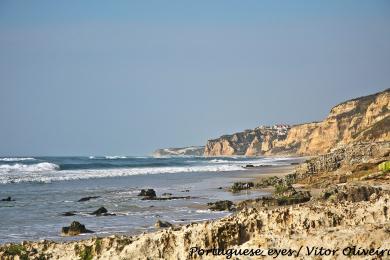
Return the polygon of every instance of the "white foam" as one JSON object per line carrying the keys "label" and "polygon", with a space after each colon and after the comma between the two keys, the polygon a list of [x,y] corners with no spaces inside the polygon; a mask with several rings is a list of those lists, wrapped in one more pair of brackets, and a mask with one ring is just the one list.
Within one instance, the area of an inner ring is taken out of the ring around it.
{"label": "white foam", "polygon": [[[265,157],[263,158],[255,158],[248,160],[233,160],[229,158],[219,159],[213,159],[209,161],[210,163],[219,164],[233,164],[240,165],[244,166],[248,164],[261,165],[289,165],[289,163],[285,163],[283,162],[288,161],[292,159],[293,158],[279,157]],[[233,158],[236,159],[240,159],[238,158]]]}
{"label": "white foam", "polygon": [[231,163],[235,161],[224,160],[220,159],[214,159],[209,162],[218,163],[229,163],[230,162]]}
{"label": "white foam", "polygon": [[36,160],[35,158],[29,157],[7,157],[5,158],[0,158],[0,161],[10,162],[23,161],[29,161]]}
{"label": "white foam", "polygon": [[128,157],[124,156],[105,156],[105,159],[125,159]]}
{"label": "white foam", "polygon": [[[96,178],[115,177],[138,175],[160,174],[169,173],[209,172],[218,172],[237,171],[244,170],[241,166],[235,165],[215,165],[199,166],[177,167],[165,167],[143,168],[127,168],[105,169],[70,170],[57,171],[58,167],[57,165],[48,163],[40,163],[45,165],[38,166],[38,164],[26,166],[19,165],[17,166],[4,166],[4,168],[0,168],[0,183],[38,182],[44,182],[48,183],[54,181],[62,181],[86,179]],[[32,170],[34,166],[36,170]]]}
{"label": "white foam", "polygon": [[46,162],[41,162],[43,163],[31,164],[21,164],[17,163],[12,165],[6,164],[0,165],[0,173],[5,172],[16,172],[14,171],[21,172],[39,172],[48,171],[59,170],[59,166],[55,164]]}

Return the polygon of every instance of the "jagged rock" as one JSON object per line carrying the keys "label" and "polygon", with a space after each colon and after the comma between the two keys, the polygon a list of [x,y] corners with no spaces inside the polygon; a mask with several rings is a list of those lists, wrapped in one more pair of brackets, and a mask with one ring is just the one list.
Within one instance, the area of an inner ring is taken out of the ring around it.
{"label": "jagged rock", "polygon": [[174,194],[170,193],[164,193],[160,196],[172,196]]}
{"label": "jagged rock", "polygon": [[275,188],[275,192],[274,197],[276,198],[287,197],[291,197],[298,193],[297,192],[291,184],[287,185],[276,185]]}
{"label": "jagged rock", "polygon": [[73,221],[70,226],[66,227],[63,227],[61,233],[66,236],[73,236],[78,235],[84,233],[93,233],[93,231],[86,229],[85,226],[80,223],[76,221]]}
{"label": "jagged rock", "polygon": [[311,195],[309,191],[300,191],[289,197],[264,197],[256,201],[259,203],[263,206],[284,206],[298,204],[304,203],[310,201],[311,197]]}
{"label": "jagged rock", "polygon": [[226,200],[220,200],[222,201],[211,202],[206,205],[208,205],[210,210],[217,211],[229,211],[233,210],[234,206],[234,203],[232,201]]}
{"label": "jagged rock", "polygon": [[84,197],[78,200],[78,202],[83,202],[88,201],[92,199],[96,199],[101,197],[99,196],[91,196],[87,197]]}
{"label": "jagged rock", "polygon": [[[196,255],[189,257],[189,252],[195,245],[200,248],[233,248],[239,250],[250,248],[256,248],[260,245],[264,248],[285,248],[298,249],[302,246],[312,246],[325,245],[329,248],[345,248],[351,246],[351,241],[363,248],[381,248],[390,243],[389,228],[389,218],[390,198],[389,194],[380,194],[375,198],[369,201],[351,202],[342,201],[337,203],[319,200],[309,204],[303,204],[292,207],[264,208],[245,208],[235,214],[230,215],[219,220],[188,224],[177,228],[149,233],[143,233],[134,237],[126,236],[111,236],[100,238],[98,244],[96,238],[75,241],[57,242],[50,241],[28,242],[23,243],[23,247],[34,253],[31,258],[37,260],[40,254],[51,254],[50,259],[76,259],[80,257],[76,247],[81,249],[99,244],[99,255],[95,258],[109,259],[113,258],[118,259],[213,259],[213,256],[208,257]],[[0,245],[0,258],[6,256],[10,245]],[[344,255],[340,252],[333,259],[345,259]]]}
{"label": "jagged rock", "polygon": [[347,181],[347,176],[343,175],[344,176],[339,176],[338,181],[340,184],[348,182]]}
{"label": "jagged rock", "polygon": [[162,228],[170,227],[174,226],[170,223],[166,221],[157,220],[155,224],[156,229],[157,228]]}
{"label": "jagged rock", "polygon": [[345,185],[341,186],[336,186],[324,191],[321,196],[322,198],[326,200],[330,200],[335,202],[346,201],[355,202],[364,201],[368,201],[373,194],[379,195],[380,194],[382,189],[370,186],[360,185],[352,185],[350,186]]}
{"label": "jagged rock", "polygon": [[302,179],[312,175],[320,173],[333,172],[342,169],[349,169],[355,172],[376,168],[376,161],[381,161],[389,156],[390,146],[390,142],[374,142],[372,143],[361,143],[348,145],[341,148],[336,149],[329,153],[315,157],[298,166],[295,171],[298,179]]}
{"label": "jagged rock", "polygon": [[156,193],[154,189],[142,189],[138,195],[139,196],[143,196],[151,198],[156,197]]}
{"label": "jagged rock", "polygon": [[252,182],[235,182],[230,189],[233,192],[238,192],[242,190],[246,190],[250,189],[254,187],[254,183]]}

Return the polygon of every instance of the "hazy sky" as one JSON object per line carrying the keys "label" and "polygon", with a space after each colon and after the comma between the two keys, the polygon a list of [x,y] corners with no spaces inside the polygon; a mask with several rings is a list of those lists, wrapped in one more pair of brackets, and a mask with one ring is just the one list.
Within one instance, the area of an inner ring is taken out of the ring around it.
{"label": "hazy sky", "polygon": [[156,148],[205,144],[208,138],[265,124],[284,123],[297,123],[324,119],[332,106],[347,99],[380,91],[390,87],[390,1],[339,1],[247,1],[210,0],[184,1],[30,1],[0,0],[0,155],[147,155]]}

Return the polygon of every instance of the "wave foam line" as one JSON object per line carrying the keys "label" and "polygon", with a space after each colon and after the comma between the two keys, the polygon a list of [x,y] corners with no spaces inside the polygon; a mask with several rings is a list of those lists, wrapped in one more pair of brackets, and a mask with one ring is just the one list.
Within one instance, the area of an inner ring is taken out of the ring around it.
{"label": "wave foam line", "polygon": [[24,161],[29,161],[36,160],[35,158],[29,157],[6,157],[4,158],[0,158],[0,161],[9,162]]}
{"label": "wave foam line", "polygon": [[42,182],[49,183],[55,181],[65,181],[97,178],[116,177],[139,175],[159,174],[170,173],[179,173],[202,172],[221,172],[245,170],[241,166],[235,165],[214,165],[212,166],[204,166],[182,167],[169,167],[147,168],[126,168],[108,169],[71,170],[55,171],[27,172],[12,172],[0,173],[0,183],[5,184],[9,183],[32,182]]}
{"label": "wave foam line", "polygon": [[36,172],[51,171],[55,171],[60,169],[60,167],[56,164],[46,162],[42,162],[42,163],[33,164],[27,165],[29,164],[21,164],[17,163],[12,165],[6,164],[0,165],[0,173],[3,172]]}

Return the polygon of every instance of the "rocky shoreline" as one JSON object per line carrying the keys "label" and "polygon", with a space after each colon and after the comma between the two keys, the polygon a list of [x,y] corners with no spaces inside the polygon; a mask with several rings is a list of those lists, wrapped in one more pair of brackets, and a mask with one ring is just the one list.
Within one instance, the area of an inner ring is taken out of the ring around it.
{"label": "rocky shoreline", "polygon": [[[225,189],[233,193],[245,192],[249,190],[260,189],[274,192],[271,196],[247,200],[236,203],[226,200],[214,202],[207,205],[210,210],[225,210],[233,212],[230,216],[218,220],[178,225],[158,220],[156,226],[159,231],[132,236],[113,236],[68,242],[41,241],[16,244],[7,244],[0,246],[0,259],[206,259],[267,258],[286,257],[302,259],[390,258],[390,148],[389,133],[390,89],[380,93],[344,102],[334,107],[327,118],[321,122],[291,126],[281,125],[272,128],[262,127],[208,141],[204,155],[265,155],[290,154],[312,156],[294,168],[292,173],[262,174],[252,182],[238,182]],[[141,199],[154,201],[193,198],[189,196],[173,196],[167,193],[158,196],[154,190],[147,189],[140,192]],[[85,224],[73,222],[62,230],[63,235],[74,235],[91,232]],[[168,155],[193,152],[202,153],[202,147],[168,149],[157,151],[161,155]],[[100,216],[113,215],[103,207],[89,214]],[[256,172],[255,165],[246,165],[247,172]],[[98,197],[80,198],[81,203]],[[66,216],[72,216],[76,212],[65,212]],[[4,200],[11,201],[11,197]]]}
{"label": "rocky shoreline", "polygon": [[[346,250],[353,256],[352,247],[390,249],[390,195],[389,191],[390,175],[387,168],[383,166],[389,161],[390,142],[378,143],[361,143],[337,149],[331,153],[310,159],[296,167],[294,173],[281,177],[269,177],[256,180],[253,184],[243,183],[234,184],[233,187],[244,190],[265,187],[274,187],[274,196],[244,201],[233,205],[228,202],[214,203],[211,207],[234,210],[233,215],[217,220],[178,226],[162,223],[160,231],[134,236],[115,236],[60,243],[50,241],[26,242],[19,244],[7,244],[0,247],[0,258],[13,260],[16,255],[20,259],[213,259],[226,259],[229,253],[234,258],[234,253],[257,249],[264,250],[262,254],[271,254],[273,249],[287,249],[294,250],[303,249],[298,258],[303,259],[321,257],[327,259],[344,259]],[[214,249],[224,249],[216,257],[211,250],[206,256],[202,250]],[[152,191],[145,190],[141,195],[155,197]],[[269,255],[264,258],[272,258],[276,255]]]}

